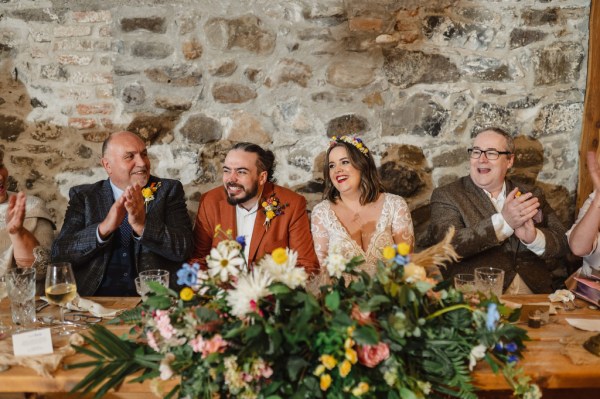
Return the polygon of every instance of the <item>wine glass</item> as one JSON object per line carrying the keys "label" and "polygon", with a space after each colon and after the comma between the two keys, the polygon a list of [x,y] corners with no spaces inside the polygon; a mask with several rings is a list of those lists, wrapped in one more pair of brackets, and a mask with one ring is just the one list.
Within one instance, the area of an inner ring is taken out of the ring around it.
{"label": "wine glass", "polygon": [[65,326],[64,315],[64,308],[68,302],[74,299],[77,293],[76,282],[72,269],[71,264],[66,262],[59,263],[54,263],[48,266],[45,283],[45,292],[48,302],[60,306],[60,323],[63,328],[61,335],[68,334],[64,327]]}
{"label": "wine glass", "polygon": [[[0,304],[2,300],[8,296],[8,294],[6,282],[4,274],[3,276],[0,276]],[[11,330],[10,326],[5,325],[1,318],[0,319],[0,334],[8,333],[7,332]]]}

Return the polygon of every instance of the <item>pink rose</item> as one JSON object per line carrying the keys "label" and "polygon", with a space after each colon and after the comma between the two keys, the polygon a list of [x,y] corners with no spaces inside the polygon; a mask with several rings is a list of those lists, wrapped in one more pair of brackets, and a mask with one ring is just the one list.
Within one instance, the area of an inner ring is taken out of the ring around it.
{"label": "pink rose", "polygon": [[351,318],[357,321],[359,325],[363,325],[370,324],[372,323],[371,316],[371,312],[362,312],[360,311],[360,307],[356,304],[354,304],[351,311]]}
{"label": "pink rose", "polygon": [[217,352],[222,353],[227,345],[227,341],[223,340],[221,335],[217,334],[209,340],[205,340],[204,345],[202,349],[202,358],[206,358],[209,355]]}
{"label": "pink rose", "polygon": [[201,335],[197,335],[194,339],[192,339],[189,343],[192,348],[194,352],[202,352],[204,349],[205,345],[205,341]]}
{"label": "pink rose", "polygon": [[357,354],[359,362],[364,365],[368,367],[372,368],[376,366],[381,362],[385,360],[389,357],[389,347],[385,342],[381,342],[376,345],[372,345],[358,346]]}

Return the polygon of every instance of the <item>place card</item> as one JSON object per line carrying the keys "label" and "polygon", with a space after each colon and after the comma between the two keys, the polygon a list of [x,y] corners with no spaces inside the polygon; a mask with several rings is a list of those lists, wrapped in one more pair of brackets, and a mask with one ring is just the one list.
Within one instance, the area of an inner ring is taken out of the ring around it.
{"label": "place card", "polygon": [[14,356],[30,356],[48,354],[53,353],[53,348],[51,334],[51,330],[48,328],[42,329],[34,330],[12,335],[13,347]]}

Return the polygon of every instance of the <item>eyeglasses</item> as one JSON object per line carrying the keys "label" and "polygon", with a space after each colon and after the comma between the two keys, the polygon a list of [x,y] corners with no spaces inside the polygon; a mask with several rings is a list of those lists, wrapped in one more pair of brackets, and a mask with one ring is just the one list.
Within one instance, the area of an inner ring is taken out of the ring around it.
{"label": "eyeglasses", "polygon": [[471,159],[479,159],[483,153],[489,161],[490,160],[494,160],[498,159],[500,155],[509,155],[512,153],[508,151],[485,150],[476,149],[472,148],[467,149]]}

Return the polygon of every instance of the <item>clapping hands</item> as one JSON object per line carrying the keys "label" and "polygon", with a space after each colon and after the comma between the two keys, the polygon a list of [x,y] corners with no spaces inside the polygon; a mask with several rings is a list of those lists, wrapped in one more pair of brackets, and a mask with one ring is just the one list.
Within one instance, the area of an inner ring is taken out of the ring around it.
{"label": "clapping hands", "polygon": [[507,196],[501,213],[506,221],[515,232],[515,235],[526,244],[532,243],[537,234],[534,224],[534,218],[539,218],[540,206],[539,200],[530,193],[521,194],[518,188],[514,188]]}
{"label": "clapping hands", "polygon": [[132,229],[138,236],[142,235],[145,225],[145,210],[144,199],[141,192],[141,188],[137,183],[126,188],[120,198],[113,203],[106,217],[99,226],[99,232],[102,238],[106,238],[110,234],[118,229],[127,214],[129,224],[131,225]]}

